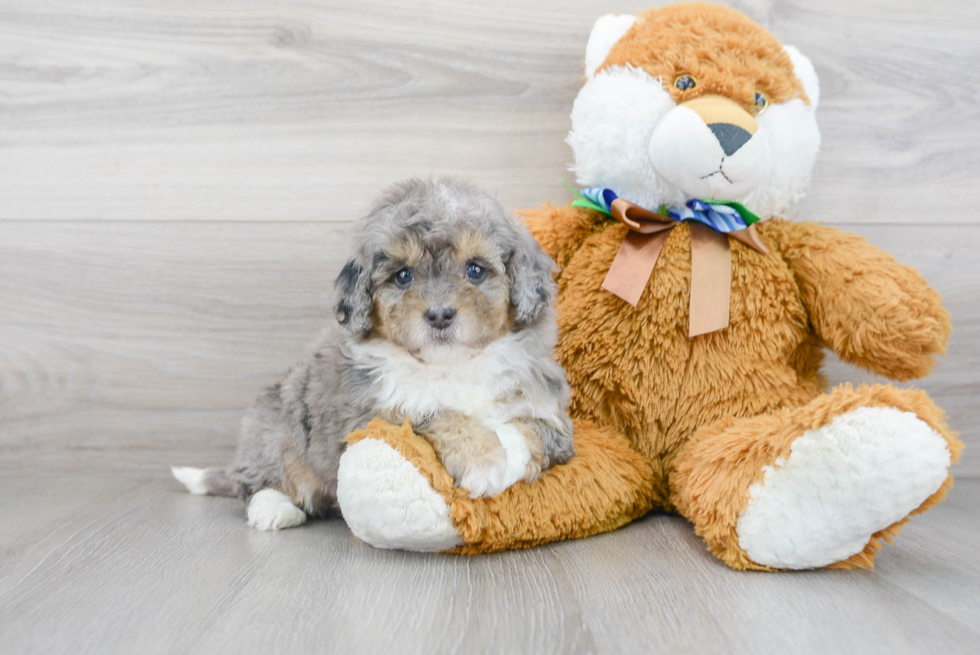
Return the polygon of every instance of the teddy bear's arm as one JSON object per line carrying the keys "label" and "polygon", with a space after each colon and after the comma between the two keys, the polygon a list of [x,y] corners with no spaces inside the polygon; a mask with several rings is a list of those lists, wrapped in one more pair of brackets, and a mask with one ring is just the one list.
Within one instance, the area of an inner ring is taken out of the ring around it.
{"label": "teddy bear's arm", "polygon": [[559,207],[546,203],[537,209],[518,210],[518,214],[523,220],[536,240],[550,257],[563,269],[571,255],[578,250],[582,243],[594,230],[604,217],[597,212],[582,208],[569,206]]}
{"label": "teddy bear's arm", "polygon": [[950,316],[942,306],[940,297],[913,268],[900,264],[889,255],[858,236],[823,225],[772,220],[763,232],[769,243],[777,246],[794,272],[815,330],[824,343],[843,360],[884,376],[901,381],[922,377],[930,372],[935,363],[935,355],[944,353],[951,331]]}

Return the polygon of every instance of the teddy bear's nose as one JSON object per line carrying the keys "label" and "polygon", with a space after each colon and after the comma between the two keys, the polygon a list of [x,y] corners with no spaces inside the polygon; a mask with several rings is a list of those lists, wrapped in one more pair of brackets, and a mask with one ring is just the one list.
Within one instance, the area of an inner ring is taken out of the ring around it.
{"label": "teddy bear's nose", "polygon": [[737,151],[747,142],[751,139],[752,134],[741,127],[730,123],[714,123],[707,125],[721,146],[726,156],[731,156]]}
{"label": "teddy bear's nose", "polygon": [[679,105],[692,111],[700,117],[711,131],[720,145],[726,157],[730,157],[747,143],[759,129],[758,121],[743,108],[729,98],[716,95],[704,95],[685,102]]}

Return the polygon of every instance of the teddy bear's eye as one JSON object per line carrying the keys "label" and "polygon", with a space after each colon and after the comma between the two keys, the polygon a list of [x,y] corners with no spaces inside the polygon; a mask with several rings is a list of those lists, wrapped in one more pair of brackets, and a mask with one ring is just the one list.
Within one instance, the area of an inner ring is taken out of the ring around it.
{"label": "teddy bear's eye", "polygon": [[685,91],[694,88],[697,84],[696,79],[689,75],[685,74],[677,77],[674,82],[674,86],[681,91]]}
{"label": "teddy bear's eye", "polygon": [[768,107],[769,103],[769,99],[764,93],[757,91],[754,97],[754,103],[756,107],[756,114],[760,114]]}

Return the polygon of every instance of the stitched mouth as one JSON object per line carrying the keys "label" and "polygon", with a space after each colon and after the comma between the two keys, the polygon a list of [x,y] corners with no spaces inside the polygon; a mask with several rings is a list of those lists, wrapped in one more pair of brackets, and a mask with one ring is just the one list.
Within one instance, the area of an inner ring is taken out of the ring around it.
{"label": "stitched mouth", "polygon": [[717,170],[713,172],[703,176],[700,179],[702,180],[710,178],[716,175],[720,175],[730,184],[734,184],[730,177],[729,179],[722,169],[724,162],[724,157],[722,160]]}

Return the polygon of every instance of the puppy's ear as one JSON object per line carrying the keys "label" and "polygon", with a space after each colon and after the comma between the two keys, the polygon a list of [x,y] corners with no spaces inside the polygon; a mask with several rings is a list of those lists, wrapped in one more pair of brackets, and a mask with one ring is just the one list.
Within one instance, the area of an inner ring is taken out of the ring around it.
{"label": "puppy's ear", "polygon": [[507,272],[511,282],[511,303],[515,310],[515,324],[525,325],[531,322],[554,298],[556,286],[552,276],[556,268],[554,262],[542,249],[526,229],[519,232],[517,245],[507,263]]}
{"label": "puppy's ear", "polygon": [[371,316],[373,305],[370,270],[362,264],[359,258],[355,257],[349,261],[342,269],[335,282],[335,311],[337,320],[349,333],[362,334],[370,330],[372,326],[372,320]]}

